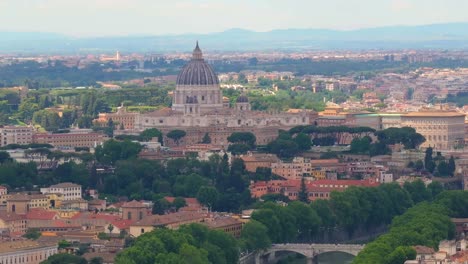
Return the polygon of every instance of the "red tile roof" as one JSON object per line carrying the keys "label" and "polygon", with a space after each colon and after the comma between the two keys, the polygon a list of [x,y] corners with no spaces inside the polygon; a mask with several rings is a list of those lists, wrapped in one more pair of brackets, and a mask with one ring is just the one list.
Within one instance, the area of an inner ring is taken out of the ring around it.
{"label": "red tile roof", "polygon": [[122,206],[122,208],[145,208],[146,206],[142,203],[138,201],[134,200],[131,201],[126,203],[125,202]]}
{"label": "red tile roof", "polygon": [[4,211],[0,211],[0,219],[7,222],[10,221],[20,220],[24,220],[26,219],[25,215],[19,215],[15,213],[8,213]]}
{"label": "red tile roof", "polygon": [[26,214],[26,218],[28,219],[41,220],[53,220],[57,218],[57,213],[53,211],[49,211],[41,208],[34,208],[36,209],[32,209]]}
{"label": "red tile roof", "polygon": [[130,225],[134,222],[132,220],[128,220],[121,219],[113,221],[112,220],[111,224],[116,227],[120,229],[120,230],[125,229],[129,229]]}

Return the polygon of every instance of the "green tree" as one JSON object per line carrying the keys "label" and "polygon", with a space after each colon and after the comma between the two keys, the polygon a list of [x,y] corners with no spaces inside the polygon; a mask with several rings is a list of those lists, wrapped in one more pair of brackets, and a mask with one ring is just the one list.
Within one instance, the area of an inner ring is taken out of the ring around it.
{"label": "green tree", "polygon": [[33,228],[29,228],[23,236],[24,237],[29,239],[36,240],[41,236],[41,232],[39,232],[39,230]]}
{"label": "green tree", "polygon": [[266,226],[259,222],[254,220],[251,220],[243,226],[241,234],[241,239],[244,248],[250,251],[266,249],[271,246],[271,241],[268,235],[269,230],[266,227]]}
{"label": "green tree", "polygon": [[303,133],[299,133],[294,137],[294,141],[298,146],[301,151],[307,151],[311,149],[312,143],[310,138],[307,134]]}
{"label": "green tree", "polygon": [[227,138],[230,143],[232,143],[245,144],[251,148],[255,148],[256,138],[254,134],[250,132],[234,132]]}
{"label": "green tree", "polygon": [[111,224],[109,224],[107,228],[110,234],[111,232],[112,234],[113,229],[114,231],[114,226]]}
{"label": "green tree", "polygon": [[105,163],[114,163],[119,160],[124,160],[129,159],[136,158],[142,147],[140,144],[128,141],[128,140],[122,142],[112,139],[105,142],[102,146],[98,146],[95,151],[95,156],[98,161]]}
{"label": "green tree", "polygon": [[276,139],[268,144],[267,147],[267,151],[275,154],[282,158],[290,158],[295,156],[300,150],[298,144],[291,140],[280,139]]}
{"label": "green tree", "polygon": [[185,199],[182,197],[176,197],[173,202],[172,205],[177,211],[181,208],[187,206]]}
{"label": "green tree", "polygon": [[353,139],[351,143],[350,150],[353,153],[368,153],[370,148],[370,146],[372,141],[370,137],[366,136],[362,138],[357,138]]}
{"label": "green tree", "polygon": [[246,77],[245,74],[241,73],[238,75],[238,82],[241,84],[247,84],[248,82]]}
{"label": "green tree", "polygon": [[209,144],[211,143],[211,139],[208,133],[205,133],[204,138],[203,136],[202,143],[205,144]]}
{"label": "green tree", "polygon": [[219,194],[215,187],[208,186],[202,186],[199,190],[196,197],[199,202],[204,205],[210,208],[214,206],[218,200],[219,196]]}
{"label": "green tree", "polygon": [[40,263],[43,264],[61,264],[65,263],[70,264],[87,264],[87,262],[85,258],[78,256],[65,253],[59,253],[61,254],[56,254],[51,256],[46,260]]}
{"label": "green tree", "polygon": [[157,200],[153,202],[152,213],[155,214],[163,215],[170,207],[170,204],[166,199],[162,198],[161,199],[157,199]]}
{"label": "green tree", "polygon": [[422,160],[417,160],[415,163],[414,168],[416,171],[420,171],[424,168],[424,164]]}
{"label": "green tree", "polygon": [[450,176],[454,176],[456,168],[456,166],[455,161],[453,156],[451,156],[449,160],[448,167],[448,171]]}
{"label": "green tree", "polygon": [[302,202],[307,203],[308,201],[308,194],[305,181],[305,177],[302,177],[301,182],[300,190],[298,194],[298,200]]}
{"label": "green tree", "polygon": [[8,152],[4,151],[0,151],[0,162],[1,164],[7,162],[12,162],[13,160],[10,156]]}
{"label": "green tree", "polygon": [[435,162],[433,160],[433,151],[432,147],[428,147],[425,152],[424,165],[426,170],[432,173],[434,170],[436,166]]}
{"label": "green tree", "polygon": [[146,129],[142,132],[140,133],[140,137],[142,141],[149,141],[153,138],[158,138],[158,141],[161,142],[162,142],[162,132],[155,128],[149,128],[151,129]]}
{"label": "green tree", "polygon": [[251,148],[249,145],[240,143],[234,143],[236,144],[231,144],[229,145],[227,150],[233,154],[233,155],[237,155],[246,154]]}
{"label": "green tree", "polygon": [[179,255],[181,256],[185,263],[198,264],[202,264],[209,263],[208,258],[208,253],[203,249],[198,249],[195,247],[191,245],[187,244],[183,244],[180,249],[179,251]]}
{"label": "green tree", "polygon": [[186,132],[182,130],[173,130],[169,132],[168,132],[166,136],[171,139],[177,144],[175,145],[179,145],[180,140],[184,137],[186,136]]}
{"label": "green tree", "polygon": [[443,160],[439,162],[437,166],[437,171],[439,175],[443,177],[447,177],[450,176],[451,172],[450,171],[449,166],[445,160]]}
{"label": "green tree", "polygon": [[403,263],[407,260],[414,260],[416,257],[416,252],[414,248],[409,246],[398,246],[392,253],[387,256],[386,257],[386,263],[391,264],[399,264]]}
{"label": "green tree", "polygon": [[58,248],[61,249],[66,248],[71,246],[71,243],[65,240],[62,240],[58,242]]}

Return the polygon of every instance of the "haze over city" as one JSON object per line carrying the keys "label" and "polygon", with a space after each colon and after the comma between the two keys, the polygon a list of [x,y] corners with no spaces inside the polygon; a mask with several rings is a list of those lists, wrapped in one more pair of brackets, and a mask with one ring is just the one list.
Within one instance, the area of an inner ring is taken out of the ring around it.
{"label": "haze over city", "polygon": [[81,37],[98,36],[154,35],[221,32],[233,28],[239,28],[257,31],[268,31],[276,29],[309,28],[337,29],[343,30],[401,25],[421,25],[454,22],[467,22],[468,1],[459,0],[382,0],[378,1],[368,0],[333,0],[327,1],[293,0],[289,1],[275,0],[198,0],[192,1],[178,0],[172,1],[148,0],[0,0],[0,31],[49,32]]}

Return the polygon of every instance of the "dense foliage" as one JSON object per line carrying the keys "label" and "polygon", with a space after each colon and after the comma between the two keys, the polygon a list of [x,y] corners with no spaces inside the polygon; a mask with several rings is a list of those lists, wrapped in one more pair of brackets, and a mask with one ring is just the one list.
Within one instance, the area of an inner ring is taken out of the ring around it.
{"label": "dense foliage", "polygon": [[[420,181],[405,184],[403,188],[396,184],[384,184],[374,188],[352,187],[343,192],[333,192],[329,200],[317,200],[312,202],[310,206],[300,202],[293,202],[284,207],[270,202],[260,205],[259,209],[252,215],[252,219],[265,226],[267,230],[265,234],[255,234],[259,237],[265,235],[273,243],[302,242],[310,242],[324,233],[339,229],[343,229],[350,233],[360,229],[369,229],[389,224],[394,216],[401,215],[414,204],[423,201],[432,201],[443,189],[439,183],[432,183],[427,187]],[[264,242],[258,245],[260,249]],[[248,248],[253,249],[251,244]]]}
{"label": "dense foliage", "polygon": [[424,142],[425,142],[425,138],[421,134],[417,133],[415,129],[410,127],[396,128],[388,128],[380,131],[374,132],[380,142],[386,144],[386,145],[397,144],[399,143],[404,145],[406,149],[414,149],[418,147]]}
{"label": "dense foliage", "polygon": [[437,196],[433,202],[423,202],[415,206],[402,215],[395,218],[392,222],[390,230],[387,234],[381,236],[376,240],[366,245],[364,250],[360,252],[353,262],[354,264],[365,263],[403,264],[405,260],[414,259],[416,254],[410,246],[419,245],[423,245],[437,249],[440,241],[446,239],[450,239],[454,237],[455,231],[454,226],[449,217],[468,217],[468,192],[458,191],[452,191],[450,192],[444,192]]}
{"label": "dense foliage", "polygon": [[219,264],[235,264],[238,260],[238,246],[236,241],[232,236],[217,230],[210,230],[206,227],[198,224],[193,224],[184,226],[177,230],[160,229],[144,234],[137,239],[135,244],[121,252],[117,257],[115,263],[120,264],[151,264],[156,263],[179,264],[191,263],[194,264],[204,264],[208,263]]}
{"label": "dense foliage", "polygon": [[40,263],[43,264],[61,264],[65,263],[70,264],[88,264],[88,261],[84,258],[80,256],[68,254],[69,253],[59,253],[61,254],[56,254],[51,256],[46,260]]}

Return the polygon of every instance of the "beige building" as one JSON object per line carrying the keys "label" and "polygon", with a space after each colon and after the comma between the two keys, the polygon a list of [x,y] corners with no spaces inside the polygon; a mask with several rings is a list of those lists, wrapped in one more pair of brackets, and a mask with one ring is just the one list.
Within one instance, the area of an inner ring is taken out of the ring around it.
{"label": "beige building", "polygon": [[51,187],[45,188],[41,188],[40,191],[43,194],[57,193],[63,195],[63,201],[70,200],[80,200],[82,197],[82,186],[80,185],[68,182],[63,182],[65,183],[61,183],[54,185],[49,186]]}
{"label": "beige building", "polygon": [[122,208],[122,219],[126,220],[139,221],[143,219],[143,218],[147,216],[148,209],[147,206],[142,203],[135,200],[131,201],[123,204],[121,208]]}
{"label": "beige building", "polygon": [[2,126],[4,127],[0,127],[0,146],[5,146],[11,144],[17,144],[24,145],[29,144],[33,142],[33,127],[27,126]]}
{"label": "beige building", "polygon": [[27,221],[25,215],[19,215],[19,214],[2,211],[0,211],[0,234],[11,235],[20,235],[25,233],[27,229]]}
{"label": "beige building", "polygon": [[272,163],[274,163],[279,162],[279,158],[275,155],[274,154],[256,153],[252,153],[250,152],[248,153],[239,157],[244,161],[245,167],[247,171],[255,173],[258,167],[259,168],[271,168]]}
{"label": "beige building", "polygon": [[107,140],[107,136],[101,133],[91,132],[82,133],[80,132],[73,132],[69,133],[37,133],[33,135],[33,143],[49,144],[55,147],[65,148],[86,147],[90,148],[94,148],[102,143]]}
{"label": "beige building", "polygon": [[322,159],[314,160],[306,158],[300,157],[296,157],[290,162],[284,162],[280,161],[271,164],[272,173],[287,179],[297,180],[303,177],[312,177],[317,180],[324,179],[327,177],[327,172],[335,172],[343,170],[338,168],[346,165],[344,164],[340,164],[338,159]]}
{"label": "beige building", "polygon": [[239,221],[239,220],[232,217],[216,217],[214,218],[206,219],[204,223],[202,223],[208,227],[208,228],[216,230],[221,230],[231,235],[236,238],[239,238],[242,230],[243,222]]}
{"label": "beige building", "polygon": [[110,119],[115,125],[118,130],[122,127],[126,130],[133,130],[138,119],[140,115],[136,112],[127,112],[125,107],[121,106],[117,108],[117,112],[115,113],[99,113],[98,117],[94,122],[98,124],[104,126],[106,126]]}
{"label": "beige building", "polygon": [[3,186],[0,185],[0,196],[5,195],[9,192],[8,191],[7,187]]}
{"label": "beige building", "polygon": [[12,195],[8,198],[6,202],[7,210],[8,213],[13,213],[21,215],[27,214],[28,210],[29,212],[29,208],[30,198],[26,195],[19,194],[17,195]]}
{"label": "beige building", "polygon": [[423,110],[402,115],[402,127],[406,126],[415,128],[417,133],[419,133],[425,137],[426,141],[420,146],[424,148],[432,147],[438,150],[446,150],[453,149],[460,145],[464,145],[464,139],[465,135],[464,126],[465,114],[460,113],[453,111],[449,111],[429,109],[423,109]]}
{"label": "beige building", "polygon": [[57,244],[54,243],[42,244],[35,241],[25,240],[23,241],[12,241],[4,242],[0,243],[0,264],[38,264],[44,261],[49,257],[58,253],[58,249]]}
{"label": "beige building", "polygon": [[139,221],[136,222],[130,226],[130,236],[137,237],[147,232],[149,232],[159,227],[163,227],[171,229],[177,229],[181,225],[193,223],[200,223],[204,221],[207,215],[203,213],[187,211],[188,212],[180,212],[172,213],[164,215],[154,215],[148,216]]}

